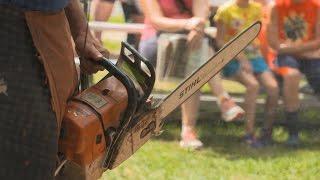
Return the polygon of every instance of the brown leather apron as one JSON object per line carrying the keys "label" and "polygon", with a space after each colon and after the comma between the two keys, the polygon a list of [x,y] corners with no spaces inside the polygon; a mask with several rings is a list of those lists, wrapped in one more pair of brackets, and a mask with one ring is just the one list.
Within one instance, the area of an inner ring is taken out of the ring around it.
{"label": "brown leather apron", "polygon": [[52,105],[57,117],[58,129],[59,129],[65,112],[67,101],[73,94],[77,85],[78,80],[74,60],[74,52],[72,44],[72,39],[68,22],[64,10],[57,13],[46,13],[35,11],[30,11],[25,13],[26,20],[33,39],[34,44],[38,51],[40,61],[44,66],[50,88],[52,100]]}

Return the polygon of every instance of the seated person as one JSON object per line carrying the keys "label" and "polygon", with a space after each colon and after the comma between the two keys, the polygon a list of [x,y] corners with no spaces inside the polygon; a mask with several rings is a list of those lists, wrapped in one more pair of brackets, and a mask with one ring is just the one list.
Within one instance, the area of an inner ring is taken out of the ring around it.
{"label": "seated person", "polygon": [[[141,4],[146,17],[145,22],[145,29],[142,35],[142,43],[146,38],[143,37],[154,37],[160,34],[159,38],[159,42],[168,39],[173,36],[178,35],[185,35],[187,39],[187,47],[184,53],[188,53],[185,76],[189,74],[205,62],[210,57],[209,54],[208,42],[204,39],[204,31],[205,25],[208,15],[208,0],[202,0],[141,0]],[[196,93],[182,105],[182,129],[180,145],[183,147],[198,148],[202,147],[202,142],[197,137],[195,126],[198,114],[200,99],[200,92]],[[220,106],[223,116],[228,122],[236,119],[244,114],[243,110],[235,104],[228,94],[222,87],[221,80],[217,78],[213,78],[209,83],[213,90],[214,94],[218,96]],[[158,49],[162,49],[163,43],[158,44]],[[171,62],[177,59],[170,59]]]}
{"label": "seated person", "polygon": [[270,46],[277,54],[276,66],[278,66],[276,70],[279,75],[283,78],[283,91],[286,115],[286,124],[289,131],[289,138],[287,142],[290,145],[298,145],[299,143],[297,122],[298,122],[300,104],[299,95],[299,83],[303,74],[304,74],[315,93],[319,95],[320,91],[320,10],[319,2],[316,0],[277,0],[271,9],[270,21],[268,23],[268,41]]}
{"label": "seated person", "polygon": [[[277,107],[278,95],[278,88],[277,83],[273,75],[269,70],[267,65],[261,54],[259,40],[257,39],[252,43],[232,61],[224,67],[223,72],[224,76],[227,77],[233,78],[244,85],[247,88],[245,96],[245,105],[244,109],[246,113],[246,129],[245,142],[252,147],[259,147],[262,145],[267,144],[271,141],[272,127],[274,119],[275,111]],[[243,29],[256,21],[261,19],[261,13],[262,13],[260,4],[247,0],[234,0],[236,1],[231,1],[219,8],[215,18],[217,25],[217,42],[220,47]],[[258,141],[255,137],[255,133],[254,129],[256,109],[256,102],[260,87],[260,84],[264,86],[268,95],[265,110],[265,124],[262,133],[261,141]]]}

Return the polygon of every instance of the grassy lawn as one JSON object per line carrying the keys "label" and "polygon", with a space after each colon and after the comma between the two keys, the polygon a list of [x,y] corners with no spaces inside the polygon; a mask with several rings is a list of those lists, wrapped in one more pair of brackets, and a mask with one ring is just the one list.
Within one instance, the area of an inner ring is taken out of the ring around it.
{"label": "grassy lawn", "polygon": [[[224,123],[219,117],[219,112],[211,113],[212,116],[201,117],[198,125],[199,135],[205,144],[205,148],[199,151],[193,151],[185,149],[181,149],[178,144],[179,140],[180,122],[176,120],[172,120],[166,125],[164,134],[150,141],[144,146],[131,158],[114,170],[105,173],[102,180],[111,179],[150,179],[154,180],[167,179],[271,179],[320,179],[320,141],[319,120],[319,116],[315,115],[317,109],[305,111],[302,117],[308,125],[301,133],[302,143],[300,147],[295,149],[287,147],[284,143],[288,135],[286,131],[281,126],[277,125],[274,132],[275,145],[262,149],[253,149],[248,147],[240,141],[243,134],[243,127],[242,123]],[[262,113],[260,113],[258,118],[263,119]]]}

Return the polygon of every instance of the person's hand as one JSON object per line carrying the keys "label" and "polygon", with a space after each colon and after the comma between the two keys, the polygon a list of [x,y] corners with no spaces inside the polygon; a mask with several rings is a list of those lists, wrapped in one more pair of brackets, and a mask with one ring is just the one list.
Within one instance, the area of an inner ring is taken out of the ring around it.
{"label": "person's hand", "polygon": [[242,59],[241,61],[240,59],[240,67],[242,71],[248,73],[252,73],[252,69],[251,64],[249,61],[250,60],[246,60]]}
{"label": "person's hand", "polygon": [[193,31],[190,31],[188,35],[187,40],[188,49],[191,50],[195,50],[201,47],[201,45],[203,38],[203,33],[200,32],[195,30],[191,30]]}
{"label": "person's hand", "polygon": [[90,32],[88,32],[87,38],[85,32],[81,33],[75,40],[74,39],[77,52],[80,57],[80,67],[82,71],[83,72],[87,74],[92,74],[104,69],[100,66],[94,63],[94,61],[98,61],[102,59],[102,57],[110,58],[109,57],[109,52],[105,49],[104,49],[99,41],[92,36]]}
{"label": "person's hand", "polygon": [[205,24],[205,20],[201,19],[203,18],[195,17],[191,17],[193,18],[188,19],[186,25],[185,23],[185,27],[184,28],[189,31],[195,30],[201,32],[205,31],[204,30]]}
{"label": "person's hand", "polygon": [[298,52],[301,45],[301,42],[299,41],[294,41],[288,40],[284,42],[279,45],[278,55],[279,54],[283,54],[296,55],[296,52]]}

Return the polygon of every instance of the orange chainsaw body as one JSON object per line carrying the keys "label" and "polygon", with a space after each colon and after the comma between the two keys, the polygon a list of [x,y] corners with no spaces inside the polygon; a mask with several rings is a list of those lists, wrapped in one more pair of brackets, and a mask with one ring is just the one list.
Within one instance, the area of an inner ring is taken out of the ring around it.
{"label": "orange chainsaw body", "polygon": [[87,89],[71,100],[68,104],[68,108],[64,120],[63,120],[61,133],[59,141],[59,152],[64,154],[67,160],[70,160],[82,167],[92,164],[98,158],[106,154],[106,150],[108,143],[108,139],[105,139],[105,135],[107,129],[115,129],[119,127],[121,113],[126,109],[127,103],[127,93],[125,87],[114,77],[112,76]]}

